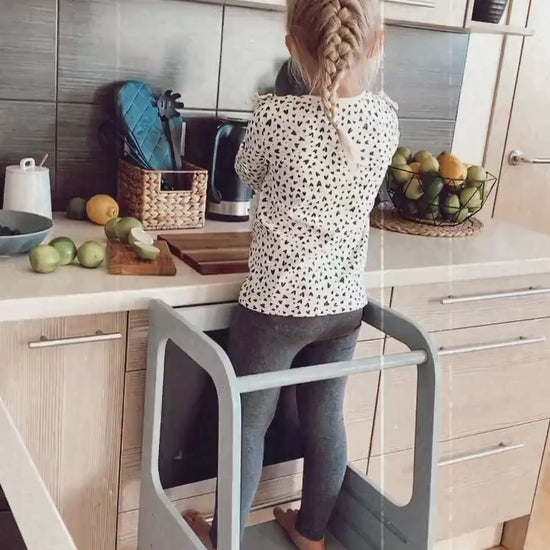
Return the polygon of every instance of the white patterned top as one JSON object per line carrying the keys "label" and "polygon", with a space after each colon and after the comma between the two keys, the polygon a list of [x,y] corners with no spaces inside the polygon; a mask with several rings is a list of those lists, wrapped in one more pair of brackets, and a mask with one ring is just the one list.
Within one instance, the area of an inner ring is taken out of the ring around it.
{"label": "white patterned top", "polygon": [[312,96],[261,96],[236,161],[236,170],[243,181],[259,193],[249,262],[250,274],[242,288],[239,301],[245,307],[263,313],[282,316],[309,317],[350,312],[364,307],[367,303],[365,270],[367,256],[370,214],[387,168],[398,145],[399,138],[398,119],[392,103],[384,96],[366,92],[358,97],[339,99],[338,112],[340,124],[359,148],[361,161],[357,169],[350,167],[336,131],[323,111],[319,97]]}

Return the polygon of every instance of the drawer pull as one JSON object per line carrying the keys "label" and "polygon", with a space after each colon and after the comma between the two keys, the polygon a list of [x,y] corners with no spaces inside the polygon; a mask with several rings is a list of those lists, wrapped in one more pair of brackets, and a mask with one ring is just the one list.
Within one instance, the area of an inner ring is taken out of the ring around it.
{"label": "drawer pull", "polygon": [[421,7],[435,8],[437,3],[433,0],[385,0],[386,2],[391,3],[403,4]]}
{"label": "drawer pull", "polygon": [[456,347],[449,348],[441,347],[439,349],[439,356],[448,356],[476,352],[501,349],[511,347],[529,345],[541,343],[546,341],[546,337],[539,337],[529,338],[521,336],[521,337],[515,339],[502,342],[498,342]]}
{"label": "drawer pull", "polygon": [[524,448],[526,444],[522,443],[512,445],[508,445],[501,443],[495,448],[468,455],[460,456],[439,462],[438,466],[443,467],[451,465],[463,463],[504,453]]}
{"label": "drawer pull", "polygon": [[99,330],[93,335],[78,337],[55,339],[50,339],[45,336],[41,336],[40,340],[31,342],[28,343],[29,348],[34,349],[65,346],[88,343],[105,342],[105,341],[118,340],[122,338],[122,333],[105,333]]}
{"label": "drawer pull", "polygon": [[528,289],[485,294],[461,296],[449,296],[440,300],[441,305],[449,305],[463,303],[483,301],[528,296],[550,293],[550,288],[539,288],[529,287]]}

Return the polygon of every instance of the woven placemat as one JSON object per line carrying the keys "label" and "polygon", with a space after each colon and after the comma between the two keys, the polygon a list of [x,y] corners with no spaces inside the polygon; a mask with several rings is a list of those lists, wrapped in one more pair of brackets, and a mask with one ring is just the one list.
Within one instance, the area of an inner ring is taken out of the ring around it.
{"label": "woven placemat", "polygon": [[436,237],[466,237],[475,235],[481,232],[483,228],[483,223],[476,219],[472,218],[457,226],[441,225],[436,225],[425,223],[419,223],[402,217],[395,209],[386,207],[378,207],[371,213],[371,226],[381,229],[413,235]]}

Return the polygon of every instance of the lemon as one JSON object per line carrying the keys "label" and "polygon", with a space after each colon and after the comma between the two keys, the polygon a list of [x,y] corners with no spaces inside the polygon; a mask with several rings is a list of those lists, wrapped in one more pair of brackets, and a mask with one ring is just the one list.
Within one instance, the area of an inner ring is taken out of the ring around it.
{"label": "lemon", "polygon": [[415,176],[409,182],[404,184],[403,190],[406,197],[413,200],[417,200],[423,195],[424,191],[421,182],[419,178]]}
{"label": "lemon", "polygon": [[421,172],[421,163],[419,162],[414,162],[409,165],[410,172],[411,171],[415,174],[420,174]]}
{"label": "lemon", "polygon": [[135,227],[130,230],[128,237],[128,243],[133,247],[138,243],[144,244],[150,246],[154,244],[154,240],[152,236],[139,227]]}
{"label": "lemon", "polygon": [[414,154],[414,161],[422,163],[425,160],[430,157],[433,157],[432,153],[426,150],[421,150]]}
{"label": "lemon", "polygon": [[67,237],[59,237],[53,240],[48,244],[54,247],[59,254],[60,258],[60,265],[65,266],[73,263],[76,256],[77,251],[75,243],[71,239]]}
{"label": "lemon", "polygon": [[105,259],[105,251],[103,247],[95,241],[87,241],[78,248],[77,255],[79,263],[84,267],[89,268],[95,268],[102,264]]}
{"label": "lemon", "polygon": [[86,204],[86,210],[88,218],[94,223],[101,225],[105,225],[110,220],[118,216],[119,212],[119,207],[117,202],[111,196],[104,194],[99,194],[92,197]]}
{"label": "lemon", "polygon": [[77,220],[82,220],[86,219],[86,199],[79,197],[75,197],[70,200],[67,209],[66,214],[67,218]]}
{"label": "lemon", "polygon": [[104,230],[107,237],[110,240],[117,238],[116,235],[116,226],[120,220],[122,218],[117,217],[110,219],[105,225]]}
{"label": "lemon", "polygon": [[138,242],[135,243],[134,249],[136,253],[139,258],[144,260],[153,261],[158,257],[160,253],[160,249],[154,246],[145,244]]}
{"label": "lemon", "polygon": [[441,158],[446,157],[444,156],[452,154],[448,151],[443,151],[437,156],[437,160],[440,161],[441,161]]}
{"label": "lemon", "polygon": [[130,230],[137,227],[138,228],[143,229],[143,225],[138,219],[131,217],[126,217],[119,220],[115,227],[115,233],[117,237],[123,242],[127,243]]}
{"label": "lemon", "polygon": [[467,171],[459,158],[451,154],[445,154],[439,159],[440,169],[440,175],[450,187],[460,188],[463,184],[467,174]]}
{"label": "lemon", "polygon": [[29,260],[33,270],[38,273],[51,273],[57,270],[61,264],[61,258],[56,248],[49,245],[39,245],[32,249],[29,254]]}

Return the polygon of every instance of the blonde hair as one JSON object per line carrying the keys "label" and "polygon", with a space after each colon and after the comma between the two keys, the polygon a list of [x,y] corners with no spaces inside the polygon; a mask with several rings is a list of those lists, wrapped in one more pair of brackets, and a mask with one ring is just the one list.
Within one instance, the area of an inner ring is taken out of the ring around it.
{"label": "blonde hair", "polygon": [[[317,74],[312,78],[305,70],[303,60],[297,59],[295,54],[292,61],[294,67],[309,84],[319,92],[325,114],[336,129],[347,156],[357,164],[359,155],[349,136],[344,132],[339,123],[337,111],[338,91],[343,80],[350,70],[355,69],[362,70],[370,84],[374,77],[379,65],[379,61],[370,59],[369,52],[376,48],[376,43],[380,39],[382,27],[379,4],[381,0],[288,0],[287,23],[288,32],[317,65]],[[367,63],[372,69],[367,76]]]}

